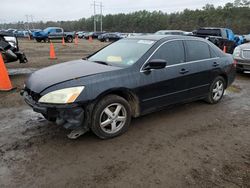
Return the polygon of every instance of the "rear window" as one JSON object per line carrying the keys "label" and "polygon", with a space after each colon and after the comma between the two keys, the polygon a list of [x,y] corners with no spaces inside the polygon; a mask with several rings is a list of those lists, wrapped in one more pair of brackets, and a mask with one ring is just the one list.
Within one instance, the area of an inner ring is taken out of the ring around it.
{"label": "rear window", "polygon": [[57,34],[58,33],[61,33],[63,31],[60,29],[56,29]]}
{"label": "rear window", "polygon": [[198,36],[199,35],[203,35],[216,36],[221,36],[221,30],[219,29],[201,29],[197,31]]}
{"label": "rear window", "polygon": [[211,58],[209,45],[207,43],[200,41],[186,41],[186,48],[187,62],[200,60],[207,59]]}

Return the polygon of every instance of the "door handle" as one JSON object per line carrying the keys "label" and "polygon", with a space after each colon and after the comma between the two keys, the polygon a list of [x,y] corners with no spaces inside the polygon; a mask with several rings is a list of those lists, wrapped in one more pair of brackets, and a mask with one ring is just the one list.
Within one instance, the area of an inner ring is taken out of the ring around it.
{"label": "door handle", "polygon": [[182,70],[181,68],[180,74],[185,74],[189,72],[189,70],[183,68]]}
{"label": "door handle", "polygon": [[214,67],[218,67],[219,65],[219,63],[215,62],[213,64]]}

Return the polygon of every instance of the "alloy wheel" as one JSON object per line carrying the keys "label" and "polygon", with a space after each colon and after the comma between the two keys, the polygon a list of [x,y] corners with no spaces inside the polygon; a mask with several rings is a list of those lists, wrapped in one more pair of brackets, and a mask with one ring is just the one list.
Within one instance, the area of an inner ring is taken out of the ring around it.
{"label": "alloy wheel", "polygon": [[213,93],[212,96],[214,101],[216,101],[220,100],[224,92],[224,83],[220,80],[218,80],[215,84],[213,89]]}
{"label": "alloy wheel", "polygon": [[99,121],[101,129],[106,133],[110,134],[114,134],[121,130],[125,124],[127,120],[127,112],[125,108],[122,104],[118,103],[113,103],[106,107],[102,112],[100,117],[100,121]]}

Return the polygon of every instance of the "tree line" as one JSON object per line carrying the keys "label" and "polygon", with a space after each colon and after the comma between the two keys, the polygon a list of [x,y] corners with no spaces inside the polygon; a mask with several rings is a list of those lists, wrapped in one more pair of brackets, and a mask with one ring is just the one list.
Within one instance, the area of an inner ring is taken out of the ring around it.
{"label": "tree line", "polygon": [[[161,11],[155,11],[151,12],[144,10],[126,14],[122,13],[118,14],[110,14],[103,16],[103,31],[113,32],[117,31],[122,32],[142,32],[151,33],[165,29],[169,30],[174,29],[187,31],[191,31],[200,27],[224,27],[231,28],[235,33],[244,34],[250,34],[250,0],[235,0],[235,3],[227,3],[223,6],[216,7],[211,4],[207,4],[201,9],[192,10],[186,9],[180,12],[170,13],[165,13]],[[94,16],[89,18],[84,18],[74,21],[60,21],[36,22],[29,25],[30,28],[34,27],[35,28],[43,29],[50,26],[56,26],[64,28],[67,31],[93,31]],[[27,23],[23,22],[17,22],[19,23],[1,24],[0,28],[6,28],[27,29]],[[98,30],[100,30],[98,26]]]}

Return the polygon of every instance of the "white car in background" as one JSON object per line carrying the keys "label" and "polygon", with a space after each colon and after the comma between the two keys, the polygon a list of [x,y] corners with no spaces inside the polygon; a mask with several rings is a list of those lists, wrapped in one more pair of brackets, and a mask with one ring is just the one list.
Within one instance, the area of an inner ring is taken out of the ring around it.
{"label": "white car in background", "polygon": [[248,43],[247,43],[240,45],[239,46],[235,48],[233,55],[235,60],[237,63],[237,72],[242,73],[245,71],[250,71],[250,42]]}

